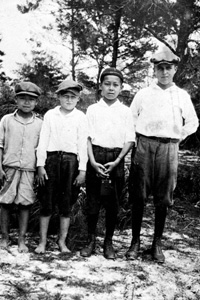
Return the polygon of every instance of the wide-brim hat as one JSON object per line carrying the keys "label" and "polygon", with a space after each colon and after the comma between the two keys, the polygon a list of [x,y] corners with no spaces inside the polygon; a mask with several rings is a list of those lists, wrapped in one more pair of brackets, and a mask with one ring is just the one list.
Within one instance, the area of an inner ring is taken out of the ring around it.
{"label": "wide-brim hat", "polygon": [[163,64],[163,63],[168,64],[178,64],[179,60],[180,60],[178,56],[172,52],[169,48],[165,48],[161,50],[156,52],[153,55],[150,61],[156,65]]}
{"label": "wide-brim hat", "polygon": [[56,89],[56,93],[62,93],[62,94],[66,92],[70,92],[77,96],[79,95],[83,88],[82,85],[72,80],[64,80],[64,81],[60,83],[57,90]]}
{"label": "wide-brim hat", "polygon": [[113,75],[119,77],[123,83],[124,77],[123,79],[123,75],[121,71],[113,67],[109,67],[111,68],[107,68],[101,73],[100,80],[102,82],[104,77],[108,75]]}
{"label": "wide-brim hat", "polygon": [[36,97],[40,96],[41,94],[41,89],[35,84],[31,82],[20,82],[15,85],[15,94],[16,96],[21,95],[30,95]]}

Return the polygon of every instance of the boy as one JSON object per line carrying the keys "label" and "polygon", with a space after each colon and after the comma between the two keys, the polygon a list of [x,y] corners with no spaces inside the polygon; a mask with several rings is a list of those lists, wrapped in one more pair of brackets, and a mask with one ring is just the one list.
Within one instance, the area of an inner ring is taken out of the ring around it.
{"label": "boy", "polygon": [[27,229],[29,213],[30,208],[35,199],[35,194],[33,190],[34,179],[36,164],[36,157],[35,153],[38,143],[42,120],[38,118],[33,111],[36,105],[38,97],[41,93],[40,87],[31,82],[21,82],[15,86],[15,99],[17,106],[17,110],[13,113],[4,116],[1,121],[0,128],[0,183],[3,187],[0,192],[1,214],[1,221],[2,239],[0,243],[0,247],[7,248],[9,241],[9,221],[10,211],[14,204],[18,205],[19,217],[19,227],[18,250],[20,252],[27,252],[28,248],[25,244],[25,236]]}
{"label": "boy", "polygon": [[155,214],[155,227],[153,243],[150,252],[153,259],[159,263],[163,263],[165,259],[161,246],[161,240],[164,229],[165,221],[168,207],[172,206],[173,202],[173,192],[175,188],[177,179],[178,156],[179,142],[184,139],[189,135],[195,132],[198,126],[198,120],[190,98],[187,92],[173,84],[173,78],[176,71],[179,58],[168,49],[164,48],[161,52],[157,52],[151,60],[154,65],[154,71],[157,79],[157,83],[143,89],[136,94],[131,106],[137,138],[137,146],[135,154],[132,158],[130,177],[130,199],[132,203],[132,240],[131,245],[126,255],[127,259],[135,259],[138,255],[140,248],[140,233],[143,215],[144,205],[150,194],[154,196]]}
{"label": "boy", "polygon": [[85,182],[86,164],[88,159],[87,154],[87,120],[84,113],[76,109],[77,104],[82,86],[73,80],[65,80],[58,86],[57,95],[60,102],[60,105],[50,110],[45,114],[38,147],[37,152],[38,180],[39,178],[41,210],[40,223],[40,241],[38,246],[35,251],[37,253],[44,253],[46,248],[47,234],[50,218],[56,206],[58,207],[60,218],[60,233],[58,243],[61,253],[71,252],[65,243],[70,223],[70,216],[72,205],[78,195],[79,188]]}
{"label": "boy", "polygon": [[[107,68],[102,73],[100,78],[102,91],[101,93],[102,97],[98,103],[89,106],[86,114],[87,116],[89,127],[88,150],[89,160],[87,168],[86,183],[88,214],[88,245],[80,251],[82,257],[89,257],[95,251],[96,227],[101,206],[103,203],[106,211],[106,218],[105,222],[106,231],[104,243],[104,256],[108,259],[115,259],[115,253],[112,244],[112,239],[115,229],[120,198],[124,182],[124,158],[133,145],[134,139],[134,130],[131,109],[120,103],[117,97],[122,89],[123,85],[123,76],[121,72],[115,68]],[[108,185],[107,189],[104,184]]]}

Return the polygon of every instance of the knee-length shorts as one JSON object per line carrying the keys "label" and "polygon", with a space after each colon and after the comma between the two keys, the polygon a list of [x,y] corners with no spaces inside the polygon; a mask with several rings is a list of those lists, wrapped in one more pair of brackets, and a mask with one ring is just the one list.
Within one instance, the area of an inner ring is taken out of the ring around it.
{"label": "knee-length shorts", "polygon": [[71,213],[72,206],[77,199],[80,189],[79,187],[74,187],[73,183],[75,179],[78,174],[78,164],[77,155],[71,153],[57,151],[53,152],[47,152],[47,158],[45,168],[49,179],[45,181],[45,186],[39,187],[39,191],[38,196],[40,201],[41,207],[41,215],[46,216],[50,216],[54,212],[57,206],[60,215],[65,217],[69,217]]}
{"label": "knee-length shorts", "polygon": [[16,169],[8,167],[4,167],[4,170],[6,175],[6,179],[5,183],[0,192],[0,203],[3,204],[19,204],[25,206],[27,206],[33,204],[36,198],[36,195],[34,191],[34,184],[35,172],[33,171],[28,171]]}

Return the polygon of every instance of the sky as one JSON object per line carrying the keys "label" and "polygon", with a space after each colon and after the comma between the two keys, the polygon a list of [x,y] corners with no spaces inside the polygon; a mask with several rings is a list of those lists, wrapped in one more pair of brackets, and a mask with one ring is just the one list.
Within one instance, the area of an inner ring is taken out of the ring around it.
{"label": "sky", "polygon": [[[42,41],[42,47],[49,53],[53,51],[56,56],[67,64],[68,64],[70,58],[69,51],[66,47],[62,46],[61,38],[55,30],[48,33],[41,27],[46,26],[53,21],[50,11],[52,8],[52,1],[50,6],[48,0],[46,5],[45,10],[40,11],[36,11],[30,12],[26,14],[21,14],[17,8],[17,4],[24,4],[25,0],[1,0],[0,11],[0,35],[1,39],[0,46],[0,50],[4,52],[5,56],[2,57],[3,61],[3,67],[5,71],[6,75],[11,76],[12,78],[17,76],[13,73],[18,67],[18,63],[22,63],[26,62],[26,61],[22,53],[26,53],[29,58],[30,56],[31,46],[28,40],[33,36]],[[66,68],[66,73],[70,71]]]}

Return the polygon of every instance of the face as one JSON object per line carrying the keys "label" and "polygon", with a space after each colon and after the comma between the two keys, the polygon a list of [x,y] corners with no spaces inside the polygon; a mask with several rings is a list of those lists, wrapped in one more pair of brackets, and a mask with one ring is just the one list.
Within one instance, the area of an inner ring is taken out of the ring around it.
{"label": "face", "polygon": [[118,96],[121,91],[123,86],[122,85],[121,81],[119,77],[114,75],[109,75],[105,76],[102,83],[101,82],[102,94],[103,98],[104,96],[104,101],[109,104],[111,104],[115,102]]}
{"label": "face", "polygon": [[35,107],[37,103],[37,97],[32,96],[27,94],[21,94],[23,95],[19,95],[16,97],[16,101],[18,108],[18,110],[25,114],[29,114],[32,110],[34,110]]}
{"label": "face", "polygon": [[173,81],[174,73],[175,75],[177,67],[173,64],[172,65],[163,63],[164,64],[155,65],[154,70],[156,77],[158,80],[158,84],[161,88],[166,89],[172,85]]}
{"label": "face", "polygon": [[66,93],[62,95],[60,94],[58,94],[58,98],[60,102],[61,108],[63,111],[67,113],[68,112],[72,111],[75,107],[76,106],[78,101],[79,101],[79,97],[70,92],[66,92]]}

